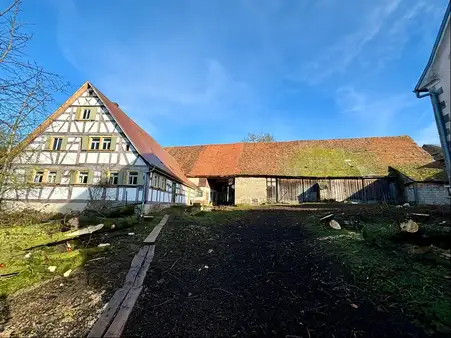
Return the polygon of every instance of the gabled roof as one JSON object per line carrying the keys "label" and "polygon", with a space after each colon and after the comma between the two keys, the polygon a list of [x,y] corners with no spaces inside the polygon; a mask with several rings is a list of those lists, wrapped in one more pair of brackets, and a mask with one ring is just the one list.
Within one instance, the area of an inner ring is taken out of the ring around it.
{"label": "gabled roof", "polygon": [[155,140],[140,127],[126,114],[121,110],[117,104],[111,101],[88,81],[87,81],[62,105],[48,118],[43,122],[22,142],[21,146],[25,146],[35,139],[39,135],[55,120],[71,106],[84,92],[90,88],[95,92],[126,136],[140,155],[145,161],[171,176],[179,182],[196,189],[196,186],[190,181],[186,177],[178,164],[171,155],[166,152]]}
{"label": "gabled roof", "polygon": [[431,53],[427,63],[417,84],[415,87],[414,92],[416,92],[420,90],[421,89],[421,85],[428,71],[434,60],[441,42],[443,38],[444,33],[446,29],[447,25],[449,25],[451,6],[451,2],[449,2],[444,16],[441,24]]}
{"label": "gabled roof", "polygon": [[258,143],[244,143],[170,147],[165,148],[179,163],[188,177],[260,176],[299,177],[379,177],[388,175],[388,167],[395,165],[414,164],[423,165],[432,161],[431,156],[421,148],[407,135],[397,137],[383,137],[344,139],[278,142]]}

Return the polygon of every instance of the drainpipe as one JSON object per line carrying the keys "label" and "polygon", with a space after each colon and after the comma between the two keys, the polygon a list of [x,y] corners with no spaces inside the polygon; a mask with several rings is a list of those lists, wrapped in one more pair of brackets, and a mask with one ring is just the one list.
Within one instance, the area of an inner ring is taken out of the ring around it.
{"label": "drainpipe", "polygon": [[[417,98],[423,98],[427,96],[430,96],[433,108],[433,110],[438,130],[440,140],[445,162],[447,175],[450,182],[451,178],[451,158],[449,146],[446,137],[446,130],[445,125],[441,111],[438,97],[437,93],[429,91],[428,89],[423,89],[416,92]],[[420,94],[421,92],[426,94]]]}
{"label": "drainpipe", "polygon": [[155,169],[155,166],[153,166],[150,170],[145,173],[145,179],[143,185],[143,191],[141,205],[141,209],[140,216],[141,222],[144,218],[144,211],[145,203],[147,199],[148,194],[148,190],[149,189],[145,188],[149,186],[148,182],[150,182],[150,178],[152,173]]}

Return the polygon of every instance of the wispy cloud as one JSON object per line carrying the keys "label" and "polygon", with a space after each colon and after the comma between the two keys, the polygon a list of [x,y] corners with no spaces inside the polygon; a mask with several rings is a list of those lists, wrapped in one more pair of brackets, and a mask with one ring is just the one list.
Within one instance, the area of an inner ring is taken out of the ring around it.
{"label": "wispy cloud", "polygon": [[[210,129],[211,143],[240,135],[239,140],[249,131],[272,132],[280,139],[315,138],[316,134],[307,127],[312,109],[325,121],[337,120],[336,129],[366,132],[371,134],[406,133],[395,121],[418,102],[410,92],[411,84],[404,82],[394,74],[384,72],[384,68],[401,56],[406,47],[423,32],[435,32],[431,19],[437,19],[437,3],[424,0],[386,0],[370,1],[348,0],[288,1],[278,0],[240,0],[223,2],[181,1],[175,7],[163,1],[142,2],[133,7],[123,5],[107,6],[105,0],[93,3],[88,12],[77,0],[54,1],[58,12],[58,43],[64,57],[83,74],[123,107],[142,125],[164,142],[178,136],[181,130],[190,130],[195,136]],[[315,103],[308,106],[308,90],[318,96]],[[280,109],[274,104],[276,93],[279,101],[286,101]],[[378,73],[377,81],[368,81],[369,74]]]}
{"label": "wispy cloud", "polygon": [[407,115],[406,109],[414,106],[415,102],[410,93],[404,94],[388,94],[384,95],[360,91],[350,86],[338,88],[336,95],[336,104],[340,111],[346,116],[356,121],[361,129],[372,135],[389,135],[396,129],[394,125],[394,120],[400,120]]}

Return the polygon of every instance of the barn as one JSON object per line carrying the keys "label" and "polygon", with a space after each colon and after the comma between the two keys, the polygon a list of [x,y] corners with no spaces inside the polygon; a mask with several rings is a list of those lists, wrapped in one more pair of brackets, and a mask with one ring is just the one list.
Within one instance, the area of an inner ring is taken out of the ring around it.
{"label": "barn", "polygon": [[355,201],[365,203],[377,203],[381,202],[392,203],[401,202],[405,199],[397,176],[390,173],[390,167],[423,166],[433,161],[432,157],[407,136],[383,137],[279,142],[242,143],[171,147],[164,148],[179,164],[187,177],[198,186],[194,201],[200,203],[223,204],[254,204],[277,203],[297,204],[307,202],[330,201]]}

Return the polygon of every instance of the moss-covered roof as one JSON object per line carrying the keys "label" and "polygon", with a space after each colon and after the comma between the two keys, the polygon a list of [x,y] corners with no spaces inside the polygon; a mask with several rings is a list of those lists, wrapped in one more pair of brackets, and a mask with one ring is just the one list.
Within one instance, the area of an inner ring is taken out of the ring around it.
{"label": "moss-covered roof", "polygon": [[420,166],[416,165],[403,165],[401,166],[392,166],[392,168],[413,181],[419,182],[426,181],[443,182],[447,182],[448,180],[446,172],[444,168],[431,167],[427,165]]}
{"label": "moss-covered roof", "polygon": [[432,161],[432,157],[422,149],[407,135],[397,137],[385,137],[342,139],[278,142],[221,144],[193,146],[171,147],[165,148],[178,162],[188,177],[264,176],[313,177],[355,177],[388,176],[388,166],[403,165],[423,165]]}

